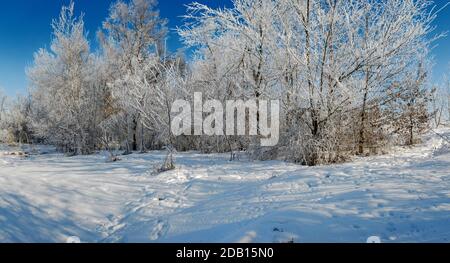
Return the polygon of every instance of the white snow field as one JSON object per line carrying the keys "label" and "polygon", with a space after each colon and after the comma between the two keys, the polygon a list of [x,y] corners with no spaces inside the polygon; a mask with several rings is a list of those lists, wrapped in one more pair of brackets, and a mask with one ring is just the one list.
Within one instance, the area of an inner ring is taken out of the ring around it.
{"label": "white snow field", "polygon": [[[53,152],[24,158],[0,155],[0,242],[65,242],[75,236],[83,242],[329,242],[365,242],[369,236],[379,236],[382,242],[450,242],[450,147],[446,141],[431,132],[420,146],[409,148],[398,148],[389,155],[356,159],[353,163],[339,165],[316,167],[304,167],[279,161],[228,161],[228,155],[204,155],[193,153],[181,153],[177,155],[177,170],[155,175],[147,172],[164,159],[164,152],[124,156],[120,162],[106,163],[103,154],[67,158]],[[450,129],[442,129],[437,131],[450,138]]]}

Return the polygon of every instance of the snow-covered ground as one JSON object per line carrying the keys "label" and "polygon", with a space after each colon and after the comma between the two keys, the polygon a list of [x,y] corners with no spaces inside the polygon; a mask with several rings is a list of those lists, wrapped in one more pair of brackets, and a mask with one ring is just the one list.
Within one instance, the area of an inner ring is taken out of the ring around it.
{"label": "snow-covered ground", "polygon": [[[10,151],[7,147],[0,148],[0,242],[65,242],[69,236],[78,236],[84,242],[363,242],[370,236],[379,236],[383,242],[450,242],[450,146],[440,137],[431,132],[424,140],[424,144],[411,148],[398,148],[389,155],[357,159],[352,163],[311,168],[277,161],[244,161],[228,162],[228,155],[202,155],[195,153],[181,153],[177,155],[177,170],[153,176],[148,171],[164,159],[164,152],[154,152],[143,155],[138,154],[122,157],[122,162],[106,163],[103,155],[73,157],[69,158],[53,152],[48,148],[38,148],[46,153],[25,158],[1,155],[1,151]],[[437,131],[450,138],[450,128]]]}

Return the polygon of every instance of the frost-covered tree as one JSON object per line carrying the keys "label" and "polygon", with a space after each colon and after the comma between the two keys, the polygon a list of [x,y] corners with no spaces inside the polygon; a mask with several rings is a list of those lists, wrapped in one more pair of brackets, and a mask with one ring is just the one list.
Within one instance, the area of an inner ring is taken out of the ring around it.
{"label": "frost-covered tree", "polygon": [[141,119],[142,128],[144,128],[153,135],[157,136],[156,141],[160,141],[165,143],[169,143],[170,133],[170,113],[172,105],[176,98],[181,96],[186,86],[185,79],[180,68],[182,62],[179,58],[169,62],[162,63],[158,58],[154,58],[154,62],[149,62],[141,68],[136,69],[115,82],[112,86],[114,96],[122,98],[122,103],[127,107],[138,113]]}
{"label": "frost-covered tree", "polygon": [[444,75],[444,80],[443,84],[439,88],[436,96],[437,96],[436,100],[438,105],[436,108],[441,108],[443,121],[445,120],[449,125],[450,123],[450,78],[446,75],[445,77]]}
{"label": "frost-covered tree", "polygon": [[421,64],[420,64],[415,75],[411,74],[408,79],[401,83],[398,83],[395,90],[392,94],[393,98],[392,105],[394,105],[392,115],[396,117],[391,119],[393,128],[395,129],[395,133],[400,135],[401,143],[408,145],[412,145],[419,141],[417,135],[421,134],[429,128],[430,121],[434,113],[430,112],[429,106],[435,91],[436,90],[430,89],[425,85],[427,76],[427,74]]}
{"label": "frost-covered tree", "polygon": [[34,57],[34,65],[28,71],[31,87],[33,126],[35,133],[51,143],[58,145],[66,152],[74,154],[86,154],[92,152],[96,146],[97,120],[97,99],[98,91],[92,75],[96,70],[95,61],[90,54],[89,44],[84,27],[83,15],[77,18],[74,14],[74,4],[72,1],[69,6],[62,7],[60,17],[52,22],[53,36],[50,50],[42,49],[37,52]]}
{"label": "frost-covered tree", "polygon": [[[387,90],[393,83],[405,81],[411,72],[415,72],[416,66],[432,40],[427,37],[432,30],[431,23],[436,15],[427,11],[431,3],[425,0],[404,1],[398,0],[371,1],[311,0],[300,1],[286,0],[273,1],[267,0],[234,0],[232,8],[216,9],[197,3],[189,6],[186,25],[178,30],[186,44],[197,48],[197,58],[194,63],[199,82],[206,81],[221,88],[210,90],[209,94],[226,91],[226,96],[241,98],[271,98],[283,101],[282,123],[283,137],[279,150],[290,159],[310,165],[337,161],[354,152],[363,153],[368,144],[369,136],[383,132],[381,121],[383,108],[389,98]],[[247,143],[243,147],[249,149]]]}
{"label": "frost-covered tree", "polygon": [[[159,65],[165,56],[164,41],[166,34],[165,20],[160,18],[159,13],[156,9],[157,1],[153,0],[132,0],[128,2],[118,1],[111,6],[109,16],[103,24],[104,31],[98,33],[102,44],[104,59],[107,64],[109,73],[108,85],[110,86],[112,95],[120,95],[112,98],[118,108],[129,123],[130,136],[126,136],[126,145],[129,146],[128,140],[131,140],[131,146],[127,149],[127,153],[138,148],[138,133],[139,124],[141,127],[141,142],[143,141],[143,122],[141,112],[136,110],[136,107],[144,107],[144,105],[137,106],[129,103],[143,103],[141,98],[132,97],[138,95],[135,91],[139,87],[133,86],[134,91],[129,90],[129,85],[120,86],[116,83],[123,83],[123,78],[127,78],[131,75],[135,76],[141,74],[143,70],[149,70],[148,74],[152,74],[152,72],[158,72]],[[139,96],[148,91],[140,91]],[[140,149],[143,150],[143,142]]]}
{"label": "frost-covered tree", "polygon": [[6,106],[7,98],[8,98],[3,92],[0,87],[0,123],[2,123],[3,118],[6,112]]}
{"label": "frost-covered tree", "polygon": [[449,124],[450,122],[450,82],[447,82],[446,84],[446,88],[444,96],[445,99],[446,97],[446,102],[447,116],[447,120]]}
{"label": "frost-covered tree", "polygon": [[8,97],[0,94],[0,142],[13,143],[31,143],[33,138],[32,130],[30,123],[30,102],[29,98],[22,96],[18,96],[12,101],[8,100]]}
{"label": "frost-covered tree", "polygon": [[3,93],[2,89],[0,89],[0,142],[4,142],[8,141],[8,134],[6,117],[7,111],[6,106],[7,108],[7,101],[8,97]]}
{"label": "frost-covered tree", "polygon": [[29,121],[30,119],[30,106],[31,106],[29,98],[21,96],[18,96],[11,106],[8,113],[9,117],[8,124],[8,129],[10,133],[13,137],[15,142],[21,143],[32,143],[33,136],[32,132],[32,128]]}

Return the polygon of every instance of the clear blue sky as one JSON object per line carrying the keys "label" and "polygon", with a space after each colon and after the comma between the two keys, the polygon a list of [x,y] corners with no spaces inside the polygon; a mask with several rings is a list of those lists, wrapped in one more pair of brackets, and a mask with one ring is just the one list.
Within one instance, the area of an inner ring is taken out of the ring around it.
{"label": "clear blue sky", "polygon": [[[0,88],[4,89],[11,97],[19,93],[25,93],[27,85],[25,68],[31,64],[33,59],[33,53],[40,48],[49,46],[51,35],[51,21],[58,16],[62,4],[67,4],[70,0],[5,0],[0,2]],[[81,12],[85,13],[85,21],[91,43],[95,48],[96,44],[95,33],[101,26],[101,22],[107,17],[109,7],[114,0],[75,0],[75,6],[77,14]],[[439,82],[443,73],[450,70],[450,36],[437,42],[433,54],[435,58],[435,65],[433,75],[433,81]],[[159,7],[162,17],[169,19],[169,27],[173,29],[182,23],[180,18],[185,12],[185,5],[194,0],[160,0]],[[450,7],[447,7],[439,16],[435,22],[437,32],[450,31]],[[196,0],[214,7],[230,5],[230,0]],[[172,32],[168,42],[169,48],[174,51],[181,46],[176,34]],[[435,3],[440,7],[450,0],[436,0]]]}

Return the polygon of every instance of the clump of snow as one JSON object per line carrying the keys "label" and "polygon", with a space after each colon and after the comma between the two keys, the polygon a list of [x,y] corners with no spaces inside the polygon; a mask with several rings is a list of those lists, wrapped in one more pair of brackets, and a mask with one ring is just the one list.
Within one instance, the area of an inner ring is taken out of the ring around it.
{"label": "clump of snow", "polygon": [[[424,138],[422,144],[415,147],[399,148],[391,154],[357,159],[353,163],[316,167],[305,167],[278,161],[255,161],[243,160],[230,162],[227,154],[204,155],[193,152],[177,154],[176,169],[150,176],[148,171],[166,157],[165,151],[123,156],[120,162],[106,163],[102,154],[67,158],[47,148],[38,148],[38,152],[25,159],[0,155],[0,242],[67,242],[68,238],[77,237],[84,242],[336,242],[365,242],[372,237],[378,237],[380,242],[450,242],[450,154],[447,141],[431,132]],[[445,136],[450,136],[449,128],[436,131]],[[3,146],[2,151],[13,151]]]}
{"label": "clump of snow", "polygon": [[380,237],[376,236],[372,236],[367,239],[367,243],[381,243],[381,241]]}

